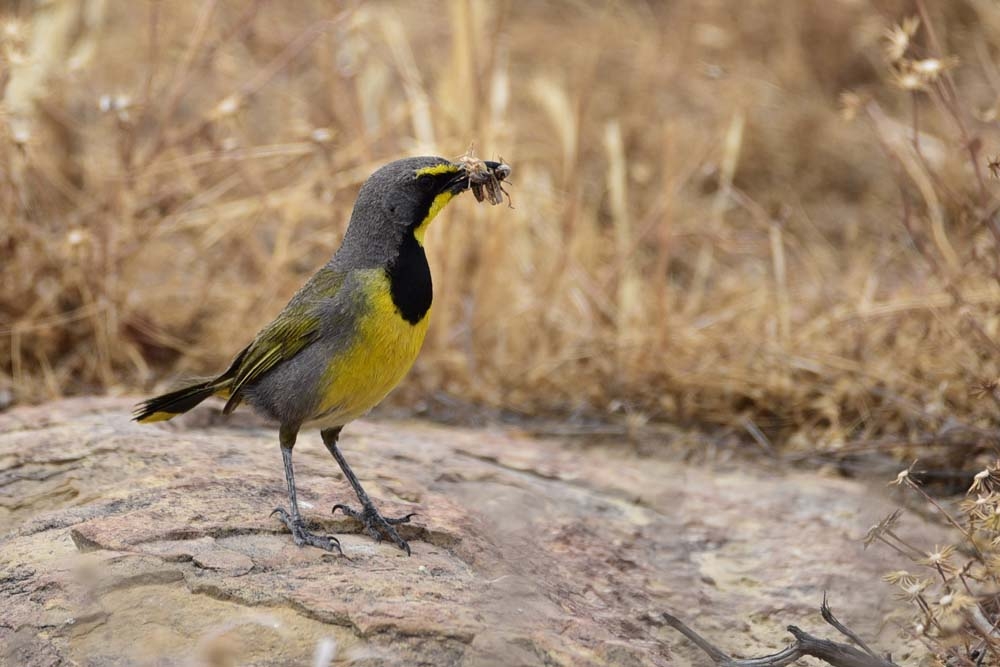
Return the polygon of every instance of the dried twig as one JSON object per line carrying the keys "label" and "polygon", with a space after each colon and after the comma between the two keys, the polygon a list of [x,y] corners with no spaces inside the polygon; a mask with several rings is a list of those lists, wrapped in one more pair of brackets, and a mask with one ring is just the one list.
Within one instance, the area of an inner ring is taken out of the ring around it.
{"label": "dried twig", "polygon": [[677,630],[701,649],[720,667],[780,667],[806,656],[814,657],[836,667],[898,667],[888,658],[883,658],[874,653],[856,634],[841,623],[833,615],[824,596],[820,610],[825,621],[864,650],[859,650],[849,645],[815,637],[792,625],[786,627],[796,640],[792,645],[777,653],[755,658],[733,658],[701,636],[673,615],[663,612],[659,615],[663,623]]}
{"label": "dried twig", "polygon": [[824,620],[853,642],[876,660],[882,660],[858,635],[844,625],[834,616],[831,608],[829,607],[825,591],[820,609],[821,614]]}

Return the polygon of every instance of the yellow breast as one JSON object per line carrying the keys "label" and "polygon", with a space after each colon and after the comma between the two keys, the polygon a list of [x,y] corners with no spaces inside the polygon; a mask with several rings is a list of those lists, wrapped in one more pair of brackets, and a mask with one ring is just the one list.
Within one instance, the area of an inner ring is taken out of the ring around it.
{"label": "yellow breast", "polygon": [[310,421],[310,426],[327,427],[344,424],[366,413],[383,399],[400,382],[410,369],[420,350],[428,327],[430,312],[414,325],[402,318],[392,300],[389,283],[384,271],[372,269],[363,275],[370,306],[359,321],[354,345],[331,363],[324,378],[325,392],[316,417]]}

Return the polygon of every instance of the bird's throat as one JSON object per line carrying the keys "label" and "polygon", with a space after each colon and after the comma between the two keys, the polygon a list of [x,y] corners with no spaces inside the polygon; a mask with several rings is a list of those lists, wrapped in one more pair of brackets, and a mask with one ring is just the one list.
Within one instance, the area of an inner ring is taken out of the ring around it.
{"label": "bird's throat", "polygon": [[431,275],[424,248],[413,234],[407,234],[404,238],[396,258],[386,269],[392,301],[403,320],[415,325],[424,319],[431,306],[433,293]]}
{"label": "bird's throat", "polygon": [[423,219],[406,233],[400,246],[398,255],[386,270],[389,281],[391,295],[393,303],[402,318],[414,326],[423,320],[431,306],[432,300],[432,283],[430,271],[423,245],[426,231],[432,221],[437,215],[454,197],[453,192],[447,191],[439,194],[433,199]]}
{"label": "bird's throat", "polygon": [[446,191],[437,195],[432,201],[427,213],[423,219],[413,230],[413,235],[416,241],[420,246],[424,246],[424,239],[426,231],[430,223],[437,215],[451,200],[455,196],[451,191]]}

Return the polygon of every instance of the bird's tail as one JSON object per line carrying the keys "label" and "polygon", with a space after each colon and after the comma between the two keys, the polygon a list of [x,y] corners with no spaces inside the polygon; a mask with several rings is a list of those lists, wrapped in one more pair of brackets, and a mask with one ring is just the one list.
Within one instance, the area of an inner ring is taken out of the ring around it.
{"label": "bird's tail", "polygon": [[142,423],[148,423],[168,420],[193,408],[209,397],[217,394],[226,397],[229,392],[230,378],[220,377],[194,384],[147,400],[137,405],[133,413],[133,420]]}

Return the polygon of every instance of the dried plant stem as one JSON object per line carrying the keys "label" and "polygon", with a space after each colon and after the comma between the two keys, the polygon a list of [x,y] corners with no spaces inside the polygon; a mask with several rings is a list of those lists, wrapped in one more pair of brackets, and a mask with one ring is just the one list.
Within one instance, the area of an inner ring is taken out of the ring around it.
{"label": "dried plant stem", "polygon": [[977,557],[982,563],[986,563],[986,558],[975,541],[972,535],[967,528],[960,523],[937,501],[932,497],[918,484],[907,476],[906,483],[908,486],[919,494],[930,504],[935,507],[942,516],[965,537],[968,544],[972,547],[975,552]]}
{"label": "dried plant stem", "polygon": [[836,619],[827,605],[825,598],[820,610],[825,621],[853,642],[860,646],[862,650],[856,649],[850,645],[817,638],[792,625],[787,628],[796,640],[793,644],[780,652],[762,657],[738,659],[730,656],[701,636],[676,617],[666,612],[659,614],[663,622],[681,633],[710,657],[719,667],[780,667],[807,656],[813,657],[836,667],[896,667],[895,663],[874,653],[859,637]]}
{"label": "dried plant stem", "polygon": [[191,68],[205,43],[211,23],[211,19],[219,0],[207,0],[203,5],[184,57],[172,75],[172,83],[165,97],[165,102],[160,109],[155,135],[146,157],[142,162],[143,167],[147,165],[160,154],[166,143],[165,132],[178,107],[186,88]]}
{"label": "dried plant stem", "polygon": [[[953,78],[950,72],[945,71],[942,78],[944,82],[937,85],[936,89],[940,91],[940,97],[947,107],[959,130],[963,145],[967,151],[974,171],[979,189],[980,205],[985,204],[989,196],[986,186],[984,175],[978,157],[978,143],[969,134],[962,114],[959,108],[957,89]],[[927,32],[932,47],[937,57],[942,58],[945,53],[937,36],[935,27],[929,16],[924,0],[915,0],[916,7]]]}

